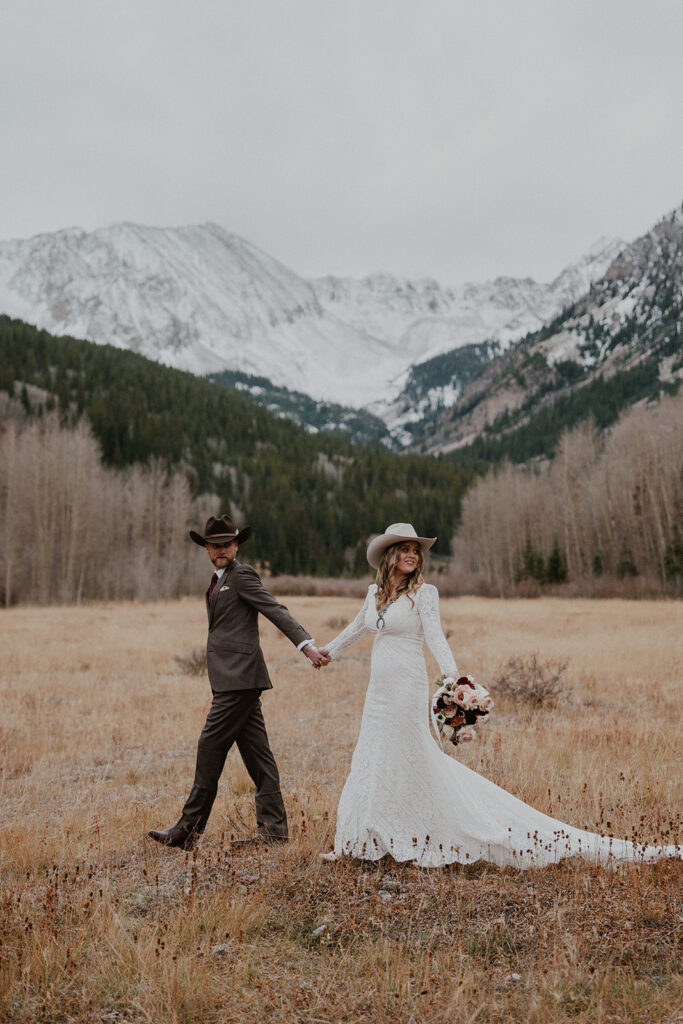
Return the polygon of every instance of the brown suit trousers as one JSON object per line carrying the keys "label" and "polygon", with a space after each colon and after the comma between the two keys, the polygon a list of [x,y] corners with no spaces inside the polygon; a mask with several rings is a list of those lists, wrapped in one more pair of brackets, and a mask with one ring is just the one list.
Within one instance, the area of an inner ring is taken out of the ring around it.
{"label": "brown suit trousers", "polygon": [[278,769],[270,747],[261,708],[261,690],[214,691],[212,703],[198,743],[194,783],[178,824],[189,830],[201,832],[205,829],[217,793],[218,783],[230,748],[236,742],[243,761],[256,788],[255,804],[257,824],[270,834],[287,836],[287,817],[281,794]]}

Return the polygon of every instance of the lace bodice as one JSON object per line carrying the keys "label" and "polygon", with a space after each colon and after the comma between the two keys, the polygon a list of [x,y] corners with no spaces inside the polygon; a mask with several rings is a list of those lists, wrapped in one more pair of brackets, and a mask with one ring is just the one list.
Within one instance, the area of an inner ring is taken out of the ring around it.
{"label": "lace bodice", "polygon": [[380,630],[377,626],[378,615],[376,605],[377,584],[371,584],[363,605],[354,620],[325,646],[333,660],[343,650],[369,631],[375,634],[376,639],[381,635],[411,637],[420,642],[424,639],[443,673],[458,676],[457,665],[442,630],[439,611],[439,597],[437,587],[424,583],[413,597],[414,607],[407,595],[403,595],[383,612],[385,626]]}

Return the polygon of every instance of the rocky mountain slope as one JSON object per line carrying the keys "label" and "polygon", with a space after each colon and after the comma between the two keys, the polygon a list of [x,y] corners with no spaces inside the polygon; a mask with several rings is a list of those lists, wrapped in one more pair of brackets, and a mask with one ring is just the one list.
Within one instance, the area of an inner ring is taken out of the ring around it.
{"label": "rocky mountain slope", "polygon": [[357,280],[328,277],[309,281],[239,237],[214,224],[168,229],[121,224],[88,232],[74,228],[21,240],[0,242],[0,312],[26,320],[48,330],[132,350],[169,365],[201,374],[227,369],[266,378],[278,386],[305,393],[314,399],[359,408],[375,401],[380,414],[405,383],[411,365],[450,350],[496,338],[504,346],[542,325],[579,297],[604,272],[622,243],[603,240],[549,284],[509,278],[449,290],[430,280],[411,281],[380,274]]}
{"label": "rocky mountain slope", "polygon": [[592,412],[600,425],[611,423],[623,406],[656,397],[663,391],[677,391],[683,376],[683,206],[662,219],[651,231],[626,247],[585,294],[561,315],[505,352],[498,343],[455,350],[413,368],[403,393],[393,407],[394,419],[410,437],[411,443],[433,452],[451,451],[474,443],[474,453],[491,457],[497,452],[525,459],[545,452],[557,429]]}

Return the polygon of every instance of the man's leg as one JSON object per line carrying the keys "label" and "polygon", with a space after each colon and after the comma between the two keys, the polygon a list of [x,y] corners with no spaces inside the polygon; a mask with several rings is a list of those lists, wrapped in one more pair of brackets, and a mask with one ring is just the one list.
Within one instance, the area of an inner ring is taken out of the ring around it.
{"label": "man's leg", "polygon": [[260,699],[253,706],[236,740],[243,761],[256,787],[255,803],[257,823],[260,829],[268,835],[286,837],[288,833],[286,812],[281,794],[278,769],[270,747],[262,712]]}
{"label": "man's leg", "polygon": [[255,707],[260,707],[260,690],[214,692],[212,704],[198,742],[194,783],[177,825],[189,831],[202,832],[205,828],[216,796],[218,784],[229,751],[234,742],[238,740],[245,727],[245,723],[251,719]]}

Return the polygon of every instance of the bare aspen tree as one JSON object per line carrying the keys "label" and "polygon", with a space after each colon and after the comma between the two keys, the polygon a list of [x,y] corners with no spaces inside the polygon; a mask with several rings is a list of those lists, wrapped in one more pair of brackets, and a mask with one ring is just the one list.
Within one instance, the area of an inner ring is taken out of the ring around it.
{"label": "bare aspen tree", "polygon": [[[633,408],[604,436],[590,424],[580,425],[562,436],[553,462],[526,468],[505,463],[473,484],[463,498],[460,529],[454,541],[455,569],[466,576],[481,578],[495,592],[504,596],[527,570],[544,579],[555,542],[574,582],[589,593],[597,573],[617,580],[632,573],[660,588],[682,586],[681,547],[683,540],[683,394],[663,398],[654,408]],[[169,597],[204,587],[207,566],[187,537],[187,528],[221,511],[215,495],[193,498],[183,471],[169,472],[159,460],[120,471],[102,467],[99,448],[87,423],[64,428],[56,415],[21,423],[6,418],[0,438],[0,576],[5,606],[18,601],[52,602],[96,599]]]}
{"label": "bare aspen tree", "polygon": [[185,475],[179,470],[169,474],[161,462],[120,471],[102,467],[98,445],[85,421],[70,429],[62,426],[54,415],[19,426],[7,420],[0,441],[0,535],[4,541],[0,559],[0,578],[3,584],[5,605],[19,601],[53,602],[98,598],[165,597],[202,589],[207,570],[187,536],[187,529],[218,509],[217,498],[205,496],[198,502],[193,498]]}
{"label": "bare aspen tree", "polygon": [[14,422],[7,420],[0,442],[0,511],[3,523],[3,549],[1,557],[4,561],[4,602],[7,607],[12,603],[13,591],[13,571],[17,555],[17,547],[19,540],[15,526],[18,512],[17,495],[17,429]]}
{"label": "bare aspen tree", "polygon": [[68,471],[64,480],[65,488],[64,498],[65,514],[63,532],[61,582],[66,601],[77,599],[82,592],[85,575],[85,567],[88,555],[88,542],[92,528],[93,505],[90,483],[93,479],[98,480],[102,474],[98,446],[86,421],[82,421],[67,435],[65,448],[64,459]]}
{"label": "bare aspen tree", "polygon": [[547,561],[557,540],[572,579],[589,592],[594,574],[617,578],[632,574],[662,586],[682,569],[676,561],[683,539],[683,394],[663,398],[652,408],[637,407],[626,412],[610,432],[601,437],[591,422],[582,424],[562,436],[553,461],[542,468],[512,466],[507,463],[476,482],[463,498],[460,528],[453,543],[459,570],[479,573],[500,593],[508,592],[522,564],[526,545],[530,545],[530,553]]}

